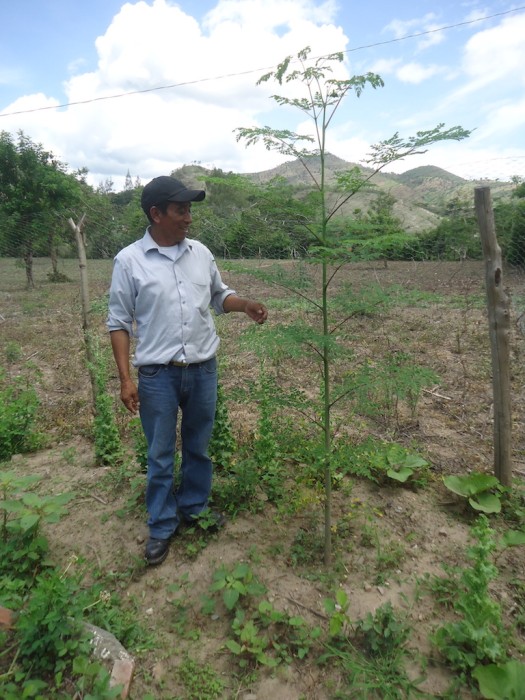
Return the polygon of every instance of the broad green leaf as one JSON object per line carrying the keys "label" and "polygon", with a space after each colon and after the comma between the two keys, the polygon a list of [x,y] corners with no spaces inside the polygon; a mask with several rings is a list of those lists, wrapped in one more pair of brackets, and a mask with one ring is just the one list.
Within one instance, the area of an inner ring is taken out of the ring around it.
{"label": "broad green leaf", "polygon": [[22,494],[22,501],[28,506],[37,508],[41,507],[46,501],[42,497],[35,493],[30,492]]}
{"label": "broad green leaf", "polygon": [[242,652],[242,648],[236,641],[232,640],[228,640],[225,645],[233,654],[240,655]]}
{"label": "broad green leaf", "polygon": [[288,623],[291,626],[300,627],[304,625],[305,623],[305,619],[300,616],[293,616],[289,618]]}
{"label": "broad green leaf", "polygon": [[20,526],[23,531],[27,531],[36,525],[40,521],[40,516],[36,514],[28,514],[23,516],[20,520]]}
{"label": "broad green leaf", "polygon": [[16,500],[4,500],[0,502],[0,511],[3,510],[9,513],[15,513],[25,511],[25,507],[20,501]]}
{"label": "broad green leaf", "polygon": [[85,657],[79,656],[81,657],[74,657],[72,666],[74,672],[81,675],[85,674],[89,665],[89,660]]}
{"label": "broad green leaf", "polygon": [[257,654],[257,661],[262,664],[268,667],[273,668],[279,665],[279,660],[269,656],[266,653],[262,652],[259,654]]}
{"label": "broad green leaf", "polygon": [[499,483],[497,478],[491,475],[480,473],[474,473],[466,475],[453,475],[444,477],[443,481],[446,487],[453,492],[461,496],[466,497],[473,496],[494,487]]}
{"label": "broad green leaf", "polygon": [[211,585],[209,590],[213,592],[218,591],[224,588],[226,584],[226,580],[223,578],[215,580]]}
{"label": "broad green leaf", "polygon": [[0,471],[0,489],[12,488],[13,490],[20,491],[41,480],[43,477],[38,475],[20,476],[15,473],[17,472],[9,471]]}
{"label": "broad green leaf", "polygon": [[402,483],[405,483],[412,475],[413,477],[414,470],[412,467],[404,466],[397,470],[391,468],[387,470],[387,476],[390,478]]}
{"label": "broad green leaf", "polygon": [[478,681],[481,695],[488,700],[522,700],[525,686],[525,664],[516,660],[512,660],[501,666],[493,664],[485,666],[479,666],[475,668],[472,674],[474,678]]}
{"label": "broad green leaf", "polygon": [[343,589],[339,588],[336,593],[336,601],[339,606],[343,609],[345,609],[348,604],[348,595]]}
{"label": "broad green leaf", "polygon": [[341,632],[343,625],[343,621],[341,616],[336,615],[330,618],[329,625],[329,632],[331,636],[337,636]]}
{"label": "broad green leaf", "polygon": [[409,454],[404,461],[404,465],[402,466],[408,467],[414,470],[420,468],[428,466],[428,461],[427,461],[419,455],[415,455]]}
{"label": "broad green leaf", "polygon": [[224,603],[227,609],[231,611],[235,606],[239,598],[239,592],[236,590],[231,588],[224,591],[223,596]]}
{"label": "broad green leaf", "polygon": [[74,497],[75,499],[76,494],[72,492],[63,492],[56,495],[52,497],[52,501],[54,505],[64,505],[70,502]]}
{"label": "broad green leaf", "polygon": [[244,583],[242,581],[238,580],[233,580],[230,585],[233,589],[237,591],[242,595],[246,594],[246,587]]}
{"label": "broad green leaf", "polygon": [[36,679],[30,679],[25,681],[24,682],[24,693],[23,697],[27,698],[36,697],[45,697],[39,694],[38,692],[48,688],[48,683],[42,680]]}
{"label": "broad green leaf", "polygon": [[474,498],[469,498],[469,504],[476,510],[488,514],[501,512],[501,503],[499,497],[494,494],[481,492]]}
{"label": "broad green leaf", "polygon": [[247,574],[249,573],[250,569],[249,565],[245,563],[240,563],[236,565],[236,566],[232,573],[233,573],[233,576],[237,579],[241,579],[246,578]]}
{"label": "broad green leaf", "polygon": [[258,581],[254,580],[245,587],[247,593],[253,596],[260,596],[266,593],[266,589],[264,585]]}
{"label": "broad green leaf", "polygon": [[332,599],[324,599],[323,603],[325,610],[328,614],[332,614],[336,612],[335,603],[336,602]]}
{"label": "broad green leaf", "polygon": [[525,531],[521,530],[509,530],[503,534],[502,539],[502,544],[507,547],[512,546],[516,546],[525,544]]}

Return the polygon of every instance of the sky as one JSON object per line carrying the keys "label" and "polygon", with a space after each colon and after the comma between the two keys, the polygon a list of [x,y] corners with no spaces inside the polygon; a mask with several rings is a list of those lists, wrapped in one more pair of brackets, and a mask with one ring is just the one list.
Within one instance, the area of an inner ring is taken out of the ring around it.
{"label": "sky", "polygon": [[191,162],[239,173],[264,171],[290,159],[260,146],[250,147],[236,141],[236,127],[271,126],[308,134],[313,126],[300,111],[277,105],[271,95],[297,96],[288,85],[256,82],[284,59],[310,46],[312,58],[343,51],[344,62],[337,67],[337,78],[374,72],[383,78],[384,88],[366,88],[359,98],[350,93],[341,106],[328,131],[327,150],[351,163],[363,163],[372,145],[398,134],[404,138],[444,123],[446,128],[458,125],[473,132],[466,141],[435,144],[427,152],[387,167],[387,172],[401,172],[423,165],[436,165],[467,179],[525,177],[525,1],[484,0],[396,0],[357,1],[353,0],[115,0],[2,0],[0,7],[0,129],[15,134],[20,130],[57,156],[71,170],[88,168],[88,181],[95,186],[110,179],[121,190],[127,173],[143,183]]}

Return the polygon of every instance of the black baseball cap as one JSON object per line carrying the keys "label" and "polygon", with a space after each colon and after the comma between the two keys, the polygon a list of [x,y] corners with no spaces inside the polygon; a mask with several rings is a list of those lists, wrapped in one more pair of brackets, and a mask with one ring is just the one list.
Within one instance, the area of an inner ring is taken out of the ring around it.
{"label": "black baseball cap", "polygon": [[202,201],[205,197],[205,190],[200,190],[188,189],[181,181],[170,176],[159,176],[150,181],[144,188],[141,197],[141,206],[145,213],[149,214],[151,207],[167,202],[176,202],[183,203],[197,201]]}

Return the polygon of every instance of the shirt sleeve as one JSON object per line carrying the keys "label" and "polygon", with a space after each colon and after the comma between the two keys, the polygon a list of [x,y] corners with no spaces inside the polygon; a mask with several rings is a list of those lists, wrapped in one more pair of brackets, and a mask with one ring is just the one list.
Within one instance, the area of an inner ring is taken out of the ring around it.
{"label": "shirt sleeve", "polygon": [[236,294],[235,290],[231,289],[223,282],[214,258],[212,257],[210,264],[210,273],[211,283],[210,287],[211,291],[211,306],[216,314],[219,315],[225,313],[223,306],[225,299],[232,294]]}
{"label": "shirt sleeve", "polygon": [[109,296],[109,301],[107,325],[109,331],[122,330],[126,330],[131,337],[133,334],[133,327],[135,303],[135,291],[131,275],[128,269],[118,256],[115,258]]}

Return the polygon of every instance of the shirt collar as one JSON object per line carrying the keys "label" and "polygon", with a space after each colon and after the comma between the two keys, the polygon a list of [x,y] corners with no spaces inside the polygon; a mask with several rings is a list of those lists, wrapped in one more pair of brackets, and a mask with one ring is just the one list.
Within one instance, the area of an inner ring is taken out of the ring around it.
{"label": "shirt collar", "polygon": [[[150,226],[148,226],[143,237],[142,242],[143,249],[145,253],[149,252],[151,250],[159,250],[159,246],[154,240],[151,235],[150,230]],[[191,241],[188,239],[184,239],[179,245],[181,252],[184,252],[187,248],[192,249]]]}

